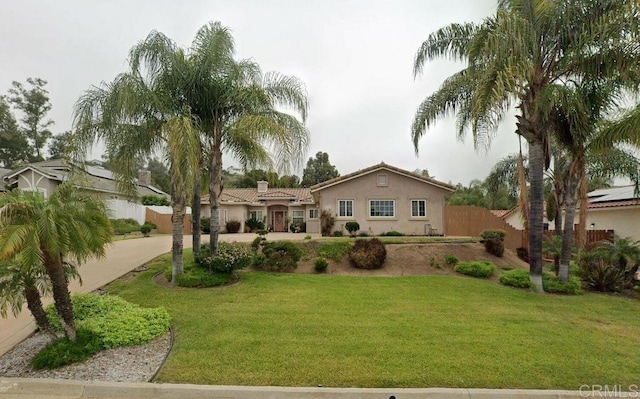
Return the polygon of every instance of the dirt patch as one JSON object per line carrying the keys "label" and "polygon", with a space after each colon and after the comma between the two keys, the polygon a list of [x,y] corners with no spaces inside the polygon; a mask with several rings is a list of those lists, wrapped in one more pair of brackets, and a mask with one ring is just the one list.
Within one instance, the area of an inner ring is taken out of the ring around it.
{"label": "dirt patch", "polygon": [[[357,269],[350,265],[346,256],[339,262],[329,260],[328,274],[363,276],[407,276],[430,275],[452,275],[456,274],[451,266],[445,262],[445,256],[454,255],[460,262],[471,261],[490,261],[497,265],[499,269],[507,270],[512,269],[528,269],[528,264],[517,257],[513,251],[505,250],[504,256],[500,258],[486,252],[483,245],[478,243],[430,243],[426,244],[386,244],[387,258],[382,270],[363,270]],[[312,258],[299,263],[296,273],[315,273],[313,264],[316,258]]]}

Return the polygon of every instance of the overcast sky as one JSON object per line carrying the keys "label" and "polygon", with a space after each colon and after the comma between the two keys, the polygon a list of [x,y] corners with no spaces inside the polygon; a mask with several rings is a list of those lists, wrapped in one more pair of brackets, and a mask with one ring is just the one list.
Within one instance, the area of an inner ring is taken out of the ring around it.
{"label": "overcast sky", "polygon": [[[247,0],[169,1],[116,0],[104,1],[68,0],[46,1],[0,1],[0,93],[5,95],[13,80],[24,82],[28,76],[46,79],[53,108],[49,116],[55,121],[54,134],[71,129],[73,105],[84,90],[103,81],[110,81],[127,67],[128,50],[154,29],[162,32],[184,47],[188,47],[200,27],[210,21],[219,21],[232,30],[236,45],[237,58],[253,58],[265,71],[274,71],[297,76],[306,83],[310,101],[308,124],[311,135],[310,157],[319,151],[326,151],[342,175],[383,161],[406,170],[427,168],[435,178],[447,182],[468,184],[472,179],[484,179],[496,161],[518,149],[514,118],[506,119],[488,151],[474,150],[471,135],[463,142],[457,141],[454,118],[443,119],[429,130],[420,143],[419,156],[415,155],[410,135],[410,128],[415,111],[422,99],[434,92],[444,79],[463,66],[446,60],[429,62],[422,76],[414,80],[412,73],[413,58],[420,45],[431,32],[452,22],[479,21],[495,11],[496,0],[417,0],[361,1],[327,0],[251,1]],[[98,148],[92,156],[100,158]]]}

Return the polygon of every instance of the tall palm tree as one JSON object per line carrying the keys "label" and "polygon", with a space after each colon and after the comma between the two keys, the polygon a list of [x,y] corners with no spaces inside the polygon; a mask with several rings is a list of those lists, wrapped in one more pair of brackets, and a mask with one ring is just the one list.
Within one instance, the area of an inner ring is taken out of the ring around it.
{"label": "tall palm tree", "polygon": [[176,284],[177,276],[183,273],[183,230],[187,197],[190,193],[199,155],[197,123],[185,101],[185,88],[193,82],[185,52],[163,35],[153,31],[144,41],[133,47],[130,53],[130,70],[117,76],[113,82],[88,89],[78,101],[74,109],[75,145],[75,157],[82,159],[91,145],[101,139],[106,145],[113,171],[117,177],[118,187],[127,194],[137,196],[135,184],[136,171],[136,161],[161,153],[169,167],[172,189],[172,284]]}
{"label": "tall palm tree", "polygon": [[44,291],[41,283],[38,289],[38,281],[43,270],[50,282],[56,309],[62,320],[65,334],[73,342],[76,336],[72,307],[68,287],[69,266],[65,260],[71,260],[80,265],[91,257],[100,257],[105,255],[105,244],[111,242],[112,232],[110,223],[107,217],[105,205],[99,200],[76,188],[70,182],[59,186],[49,198],[45,199],[39,193],[14,191],[0,195],[0,260],[12,262],[17,268],[16,273],[22,273],[24,277],[25,295],[36,311],[34,317],[46,326],[40,313],[41,303],[35,298],[36,294],[33,290]]}
{"label": "tall palm tree", "polygon": [[530,205],[529,226],[530,272],[533,283],[542,293],[543,189],[544,168],[549,166],[551,126],[549,122],[551,111],[565,99],[556,92],[558,85],[579,77],[584,79],[616,76],[634,67],[638,60],[634,44],[638,24],[640,1],[594,0],[499,0],[496,14],[486,18],[479,24],[452,24],[431,34],[417,52],[414,63],[414,75],[420,75],[426,61],[441,57],[447,57],[468,62],[466,67],[446,80],[437,92],[426,98],[418,108],[412,128],[414,146],[417,152],[419,139],[425,134],[427,128],[443,115],[457,114],[459,136],[464,136],[467,127],[471,128],[475,145],[489,144],[493,134],[507,111],[515,103],[518,111],[516,133],[525,138],[528,144],[530,168]]}

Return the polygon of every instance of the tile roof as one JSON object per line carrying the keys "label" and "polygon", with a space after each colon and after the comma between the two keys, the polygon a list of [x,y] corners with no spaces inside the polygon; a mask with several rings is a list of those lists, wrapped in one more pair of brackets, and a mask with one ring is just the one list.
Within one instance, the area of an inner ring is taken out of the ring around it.
{"label": "tile roof", "polygon": [[349,174],[337,177],[310,187],[312,193],[314,192],[330,186],[344,182],[360,176],[368,174],[383,169],[425,182],[449,191],[453,192],[457,189],[455,187],[446,183],[399,168],[381,162],[380,164],[374,165]]}
{"label": "tile roof", "polygon": [[511,212],[512,212],[513,208],[512,210],[490,210],[491,213],[500,218],[502,218]]}
{"label": "tile roof", "polygon": [[[313,203],[314,201],[311,195],[310,189],[306,188],[270,188],[265,192],[258,192],[257,188],[224,188],[220,198],[221,202],[232,203],[256,203],[263,199],[287,199],[294,200],[298,202],[306,202]],[[208,201],[208,198],[202,197],[207,201]]]}

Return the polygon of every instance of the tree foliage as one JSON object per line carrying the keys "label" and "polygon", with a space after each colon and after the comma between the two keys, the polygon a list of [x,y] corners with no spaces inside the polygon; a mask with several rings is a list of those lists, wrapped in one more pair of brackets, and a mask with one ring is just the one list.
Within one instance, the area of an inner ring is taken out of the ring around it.
{"label": "tree foliage", "polygon": [[22,131],[19,128],[10,108],[9,104],[4,96],[0,96],[0,162],[3,167],[8,168],[14,168],[20,163],[27,162],[30,157],[28,142]]}
{"label": "tree foliage", "polygon": [[330,163],[329,156],[326,152],[317,152],[314,158],[309,158],[303,172],[303,176],[301,184],[306,187],[307,187],[338,177],[339,174],[335,166]]}
{"label": "tree foliage", "polygon": [[48,150],[49,154],[49,159],[63,159],[69,157],[71,153],[71,143],[72,135],[71,131],[67,131],[54,136],[53,136],[50,141]]}

